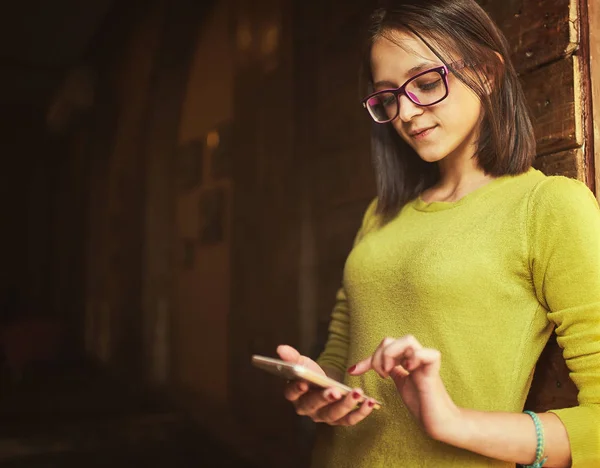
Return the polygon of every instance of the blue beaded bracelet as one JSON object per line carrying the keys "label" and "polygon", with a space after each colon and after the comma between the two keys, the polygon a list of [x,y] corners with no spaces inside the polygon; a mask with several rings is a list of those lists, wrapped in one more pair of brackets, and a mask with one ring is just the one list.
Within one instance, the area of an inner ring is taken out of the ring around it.
{"label": "blue beaded bracelet", "polygon": [[533,412],[525,410],[524,413],[529,415],[532,419],[534,423],[535,427],[537,440],[536,453],[536,458],[533,464],[529,465],[524,465],[524,468],[542,468],[547,459],[544,455],[545,446],[543,426],[537,414]]}

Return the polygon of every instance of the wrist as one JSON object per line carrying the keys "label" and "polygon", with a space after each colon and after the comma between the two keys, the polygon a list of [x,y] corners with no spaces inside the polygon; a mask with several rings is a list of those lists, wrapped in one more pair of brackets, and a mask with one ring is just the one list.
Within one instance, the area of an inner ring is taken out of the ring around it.
{"label": "wrist", "polygon": [[447,414],[438,426],[438,429],[429,435],[436,440],[454,446],[463,448],[468,445],[467,442],[473,432],[473,423],[470,417],[468,410],[453,405],[449,410]]}

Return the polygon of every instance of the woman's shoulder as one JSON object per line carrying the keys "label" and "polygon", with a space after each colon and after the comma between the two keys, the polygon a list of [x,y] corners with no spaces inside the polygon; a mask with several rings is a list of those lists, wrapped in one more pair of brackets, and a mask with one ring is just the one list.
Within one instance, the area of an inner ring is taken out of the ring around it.
{"label": "woman's shoulder", "polygon": [[377,216],[378,198],[376,195],[369,203],[365,211],[364,219],[370,219]]}
{"label": "woman's shoulder", "polygon": [[530,207],[533,211],[537,208],[542,208],[556,210],[567,209],[571,210],[583,207],[597,209],[598,204],[594,195],[588,187],[582,182],[578,180],[562,176],[547,176],[543,175],[534,186],[530,195]]}
{"label": "woman's shoulder", "polygon": [[362,229],[365,233],[375,229],[380,225],[381,221],[381,216],[378,212],[377,205],[378,207],[378,197],[374,197],[370,202],[363,216]]}
{"label": "woman's shoulder", "polygon": [[529,197],[527,223],[531,234],[543,238],[557,236],[562,239],[581,237],[585,231],[587,236],[595,236],[600,234],[600,211],[597,200],[589,188],[582,182],[574,179],[561,176],[544,176],[535,186]]}

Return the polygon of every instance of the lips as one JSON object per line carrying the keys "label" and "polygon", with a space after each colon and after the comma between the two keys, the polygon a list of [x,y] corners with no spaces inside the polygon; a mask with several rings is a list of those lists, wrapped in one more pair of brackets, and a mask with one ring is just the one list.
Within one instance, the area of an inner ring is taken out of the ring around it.
{"label": "lips", "polygon": [[409,135],[413,137],[419,136],[419,135],[423,134],[428,131],[431,130],[437,126],[432,126],[430,127],[425,127],[418,129],[413,130],[409,132]]}

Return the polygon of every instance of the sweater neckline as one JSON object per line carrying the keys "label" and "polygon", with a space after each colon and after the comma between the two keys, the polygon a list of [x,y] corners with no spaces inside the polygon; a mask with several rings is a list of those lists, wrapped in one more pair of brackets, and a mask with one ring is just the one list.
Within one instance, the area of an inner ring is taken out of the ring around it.
{"label": "sweater neckline", "polygon": [[414,201],[413,206],[417,211],[432,212],[436,212],[451,209],[471,202],[484,196],[494,190],[508,181],[512,180],[517,177],[531,174],[538,171],[531,167],[527,172],[516,175],[506,175],[498,177],[494,179],[464,196],[460,199],[455,201],[438,201],[428,202],[424,201],[420,194]]}

